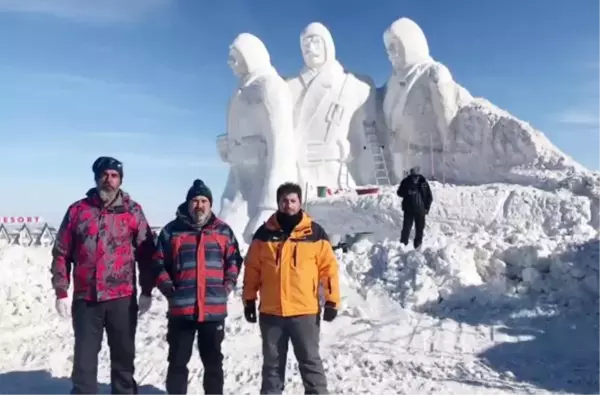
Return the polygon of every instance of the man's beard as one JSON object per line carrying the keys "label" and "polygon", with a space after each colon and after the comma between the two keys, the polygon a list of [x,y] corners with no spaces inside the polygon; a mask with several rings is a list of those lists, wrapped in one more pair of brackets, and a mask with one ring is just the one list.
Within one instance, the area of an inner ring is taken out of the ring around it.
{"label": "man's beard", "polygon": [[100,186],[96,189],[98,190],[98,194],[102,202],[106,204],[111,203],[116,197],[118,193],[119,189],[117,188],[113,188],[109,186]]}
{"label": "man's beard", "polygon": [[192,219],[194,220],[195,224],[201,226],[205,224],[208,220],[210,216],[210,212],[204,213],[201,211],[197,211],[193,210],[191,214]]}

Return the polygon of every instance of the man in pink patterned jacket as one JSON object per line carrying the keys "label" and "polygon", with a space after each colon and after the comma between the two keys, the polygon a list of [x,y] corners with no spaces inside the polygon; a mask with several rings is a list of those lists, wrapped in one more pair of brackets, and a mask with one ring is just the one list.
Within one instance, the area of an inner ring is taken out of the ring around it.
{"label": "man in pink patterned jacket", "polygon": [[[97,187],[88,190],[86,197],[70,205],[61,223],[52,253],[52,283],[56,296],[56,308],[60,316],[65,317],[71,312],[75,342],[71,393],[98,393],[97,382],[98,355],[105,329],[111,356],[111,385],[113,394],[137,393],[137,384],[134,379],[135,337],[138,313],[142,314],[150,308],[152,290],[155,284],[155,278],[152,268],[152,257],[155,248],[152,233],[141,207],[120,189],[123,176],[123,164],[111,157],[100,157],[92,165]],[[139,266],[141,294],[138,304],[135,261]],[[68,292],[72,270],[73,282],[73,301],[69,307]]]}

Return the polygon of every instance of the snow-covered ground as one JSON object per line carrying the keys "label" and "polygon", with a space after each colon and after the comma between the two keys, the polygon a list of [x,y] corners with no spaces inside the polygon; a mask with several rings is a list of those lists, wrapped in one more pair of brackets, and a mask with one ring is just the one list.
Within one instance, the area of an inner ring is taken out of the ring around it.
{"label": "snow-covered ground", "polygon": [[[597,215],[589,197],[572,195],[568,190],[550,192],[528,187],[498,184],[478,187],[451,186],[432,183],[435,200],[427,225],[424,245],[419,252],[398,243],[402,214],[392,188],[376,196],[326,198],[308,205],[308,209],[332,235],[364,231],[374,232],[356,242],[346,254],[339,252],[344,309],[333,323],[323,323],[322,350],[332,393],[465,394],[494,394],[553,393],[598,394],[598,267],[599,251]],[[0,393],[68,393],[73,341],[70,322],[55,316],[49,274],[50,252],[47,248],[24,248],[12,246],[0,250],[0,345]],[[260,381],[260,337],[258,327],[244,322],[238,289],[237,297],[231,299],[225,350],[226,393],[258,393]],[[151,311],[140,319],[137,341],[136,375],[143,393],[163,393],[167,364],[165,301],[155,290],[156,301]],[[109,391],[109,356],[106,341],[100,355],[99,379],[104,393]],[[287,393],[303,393],[293,354],[289,355]],[[190,393],[201,392],[201,364],[196,352],[190,366]]]}

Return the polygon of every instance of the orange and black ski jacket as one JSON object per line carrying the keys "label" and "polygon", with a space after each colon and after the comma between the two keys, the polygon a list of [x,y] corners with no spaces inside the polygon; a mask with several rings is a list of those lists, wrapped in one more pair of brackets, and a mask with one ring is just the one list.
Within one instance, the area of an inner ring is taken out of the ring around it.
{"label": "orange and black ski jacket", "polygon": [[326,233],[320,225],[312,220],[308,214],[304,213],[302,219],[286,239],[274,213],[256,232],[246,255],[243,285],[243,300],[257,300],[257,292],[260,296],[260,312],[284,317],[300,315],[315,314],[319,313],[319,281],[323,286],[325,300],[333,303],[339,309],[340,301],[338,263]]}

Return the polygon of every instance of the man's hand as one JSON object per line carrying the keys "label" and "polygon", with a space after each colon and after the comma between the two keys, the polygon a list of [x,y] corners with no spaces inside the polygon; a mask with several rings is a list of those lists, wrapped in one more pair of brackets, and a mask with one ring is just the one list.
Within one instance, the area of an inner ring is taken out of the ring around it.
{"label": "man's hand", "polygon": [[244,313],[245,319],[250,323],[257,323],[256,304],[254,300],[247,300],[245,304]]}
{"label": "man's hand", "polygon": [[144,314],[151,308],[152,302],[152,298],[151,296],[147,296],[142,294],[139,298],[138,305],[138,312],[140,316]]}
{"label": "man's hand", "polygon": [[323,320],[327,322],[331,322],[332,321],[336,318],[337,314],[337,310],[335,304],[331,302],[326,302],[324,307]]}
{"label": "man's hand", "polygon": [[70,315],[70,305],[68,299],[69,298],[59,298],[61,299],[56,299],[55,304],[55,308],[60,318],[68,318]]}

